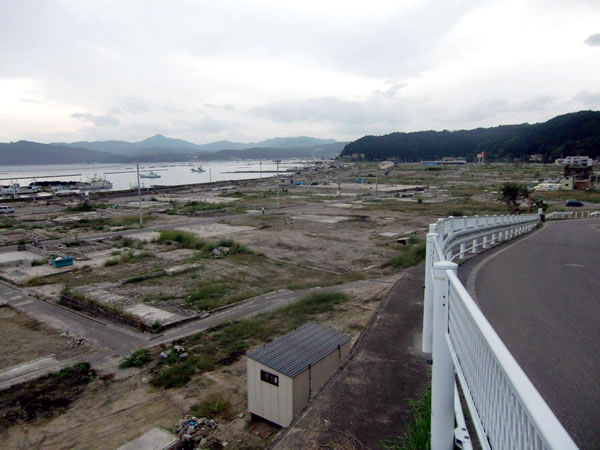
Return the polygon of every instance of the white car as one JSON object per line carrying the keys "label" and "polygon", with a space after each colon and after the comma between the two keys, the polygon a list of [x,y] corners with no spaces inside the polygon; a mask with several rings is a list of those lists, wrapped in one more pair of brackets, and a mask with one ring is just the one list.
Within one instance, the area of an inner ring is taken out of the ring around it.
{"label": "white car", "polygon": [[10,206],[0,205],[0,214],[5,214],[14,213],[14,211]]}

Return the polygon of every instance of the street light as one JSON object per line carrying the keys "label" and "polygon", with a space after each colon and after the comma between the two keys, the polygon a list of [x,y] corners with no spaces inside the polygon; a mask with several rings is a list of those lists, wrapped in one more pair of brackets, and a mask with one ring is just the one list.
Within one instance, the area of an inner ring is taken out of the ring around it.
{"label": "street light", "polygon": [[279,168],[279,163],[282,161],[280,160],[274,160],[274,161],[277,165],[277,209],[281,208],[280,207],[280,187]]}

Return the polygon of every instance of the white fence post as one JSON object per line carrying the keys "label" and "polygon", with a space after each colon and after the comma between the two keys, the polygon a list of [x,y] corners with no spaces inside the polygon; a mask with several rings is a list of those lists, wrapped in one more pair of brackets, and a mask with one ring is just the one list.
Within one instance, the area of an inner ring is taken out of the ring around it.
{"label": "white fence post", "polygon": [[446,261],[434,263],[433,278],[434,287],[433,304],[433,344],[432,393],[431,442],[431,450],[452,450],[454,445],[454,395],[455,373],[453,362],[446,339],[446,335],[448,328],[448,313],[449,291],[448,270],[457,271],[457,264]]}
{"label": "white fence post", "polygon": [[466,245],[467,244],[463,243],[461,244],[460,245],[460,252],[459,257],[460,259],[464,259],[466,251]]}
{"label": "white fence post", "polygon": [[435,228],[435,225],[430,225],[430,231],[427,235],[426,241],[425,274],[424,310],[423,323],[422,349],[424,353],[432,353],[433,316],[433,277],[432,273],[434,261],[434,240],[438,239],[438,234],[434,232]]}
{"label": "white fence post", "polygon": [[474,239],[472,242],[472,246],[471,253],[473,254],[477,253],[477,239]]}

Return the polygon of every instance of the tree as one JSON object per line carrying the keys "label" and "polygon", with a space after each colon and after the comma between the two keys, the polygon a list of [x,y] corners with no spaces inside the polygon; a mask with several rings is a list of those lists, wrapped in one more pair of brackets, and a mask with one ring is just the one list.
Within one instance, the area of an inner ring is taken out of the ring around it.
{"label": "tree", "polygon": [[511,214],[515,214],[520,212],[520,208],[519,205],[521,200],[528,198],[530,193],[526,186],[522,184],[510,182],[505,182],[502,187],[499,194],[498,200],[503,203],[506,204],[508,209]]}

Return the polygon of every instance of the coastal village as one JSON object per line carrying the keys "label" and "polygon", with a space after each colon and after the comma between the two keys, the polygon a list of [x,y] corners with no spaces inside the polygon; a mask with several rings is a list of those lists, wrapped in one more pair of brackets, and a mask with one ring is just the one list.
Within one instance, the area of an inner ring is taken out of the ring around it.
{"label": "coastal village", "polygon": [[[393,285],[423,259],[427,225],[445,216],[506,214],[506,206],[497,200],[501,184],[514,180],[528,185],[547,205],[547,212],[575,210],[565,203],[574,199],[584,204],[575,211],[595,211],[600,195],[590,190],[595,182],[593,161],[568,161],[553,165],[438,161],[423,163],[370,163],[350,159],[306,162],[303,169],[283,172],[277,177],[173,186],[154,186],[140,190],[96,190],[44,198],[33,195],[6,195],[2,205],[11,210],[0,217],[0,275],[2,295],[0,322],[7,340],[0,363],[0,435],[10,448],[79,448],[98,441],[112,448],[144,448],[144,442],[162,443],[162,448],[259,448],[277,444],[294,425],[294,418],[313,401],[331,376],[345,366]],[[337,448],[349,446],[346,436],[339,435]]]}

